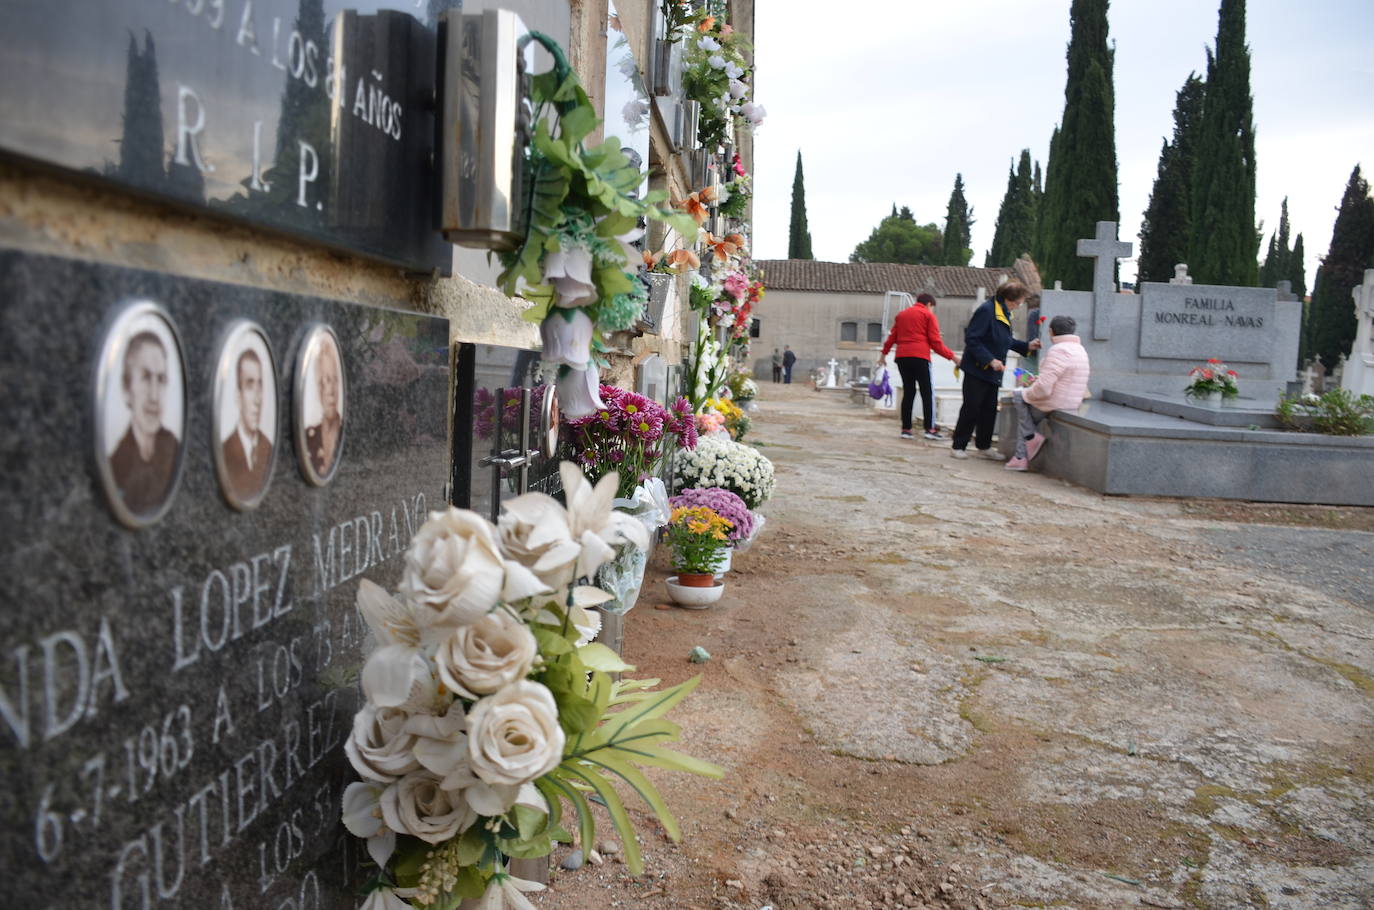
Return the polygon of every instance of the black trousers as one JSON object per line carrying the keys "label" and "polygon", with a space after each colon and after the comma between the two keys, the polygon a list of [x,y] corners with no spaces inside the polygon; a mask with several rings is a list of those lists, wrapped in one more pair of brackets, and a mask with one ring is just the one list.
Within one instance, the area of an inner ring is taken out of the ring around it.
{"label": "black trousers", "polygon": [[932,384],[929,360],[915,357],[897,357],[895,360],[903,385],[901,408],[902,431],[910,431],[912,427],[914,397],[918,384],[923,408],[923,427],[928,431],[933,428],[933,399]]}
{"label": "black trousers", "polygon": [[958,450],[965,450],[972,436],[978,450],[990,449],[996,421],[998,396],[1000,391],[1000,385],[974,378],[966,372],[963,379],[963,401],[953,435],[952,448]]}

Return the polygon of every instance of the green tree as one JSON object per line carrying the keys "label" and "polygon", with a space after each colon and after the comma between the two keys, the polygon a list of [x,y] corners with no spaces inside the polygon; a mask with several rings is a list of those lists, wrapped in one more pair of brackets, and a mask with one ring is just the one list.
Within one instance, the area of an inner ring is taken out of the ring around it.
{"label": "green tree", "polygon": [[972,253],[971,245],[972,209],[967,205],[961,174],[956,174],[956,180],[947,207],[946,225],[942,240],[943,256],[943,265],[968,266]]}
{"label": "green tree", "polygon": [[[1009,169],[1008,184],[997,218],[992,245],[986,256],[984,266],[989,268],[1013,264],[1020,256],[1031,252],[1034,247],[1036,198],[1037,189],[1032,172],[1032,159],[1028,149],[1022,149],[1018,166]],[[1038,162],[1035,166],[1035,175],[1038,176]]]}
{"label": "green tree", "polygon": [[1173,141],[1164,141],[1160,156],[1157,176],[1141,227],[1138,265],[1138,281],[1166,281],[1173,277],[1175,264],[1187,262],[1192,174],[1202,113],[1205,87],[1203,81],[1191,73],[1175,97]]}
{"label": "green tree", "polygon": [[1300,232],[1295,240],[1291,255],[1288,279],[1292,282],[1292,291],[1300,300],[1306,296],[1307,288],[1305,274],[1305,256],[1303,236]]}
{"label": "green tree", "polygon": [[791,218],[789,232],[788,259],[813,259],[811,240],[807,221],[802,158],[799,150],[797,156],[791,203]]}
{"label": "green tree", "polygon": [[1120,221],[1114,129],[1113,51],[1108,47],[1108,0],[1072,0],[1064,113],[1051,145],[1041,212],[1040,249],[1037,259],[1044,284],[1059,280],[1069,289],[1090,289],[1092,284],[1093,260],[1077,257],[1077,240],[1095,236],[1096,221]]}
{"label": "green tree", "polygon": [[1221,0],[1215,53],[1208,52],[1207,79],[1201,126],[1193,176],[1189,251],[1187,262],[1198,283],[1253,286],[1258,282],[1257,252],[1258,240],[1254,215],[1256,176],[1249,51],[1245,41],[1245,0]]}
{"label": "green tree", "polygon": [[1370,199],[1370,187],[1357,164],[1347,184],[1333,230],[1330,249],[1317,273],[1309,318],[1309,352],[1320,357],[1328,368],[1334,367],[1342,355],[1349,353],[1358,326],[1351,295],[1352,289],[1362,282],[1364,269],[1374,266],[1374,199]]}
{"label": "green tree", "polygon": [[934,223],[918,225],[909,207],[903,206],[899,212],[894,204],[892,213],[883,219],[866,240],[858,245],[850,256],[850,261],[857,263],[885,263],[940,264],[942,259],[943,234]]}

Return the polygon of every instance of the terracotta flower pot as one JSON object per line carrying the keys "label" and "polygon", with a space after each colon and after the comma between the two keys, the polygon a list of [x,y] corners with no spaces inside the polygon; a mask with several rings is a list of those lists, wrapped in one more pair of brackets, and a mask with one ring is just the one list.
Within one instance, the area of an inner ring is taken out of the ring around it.
{"label": "terracotta flower pot", "polygon": [[713,573],[708,572],[706,573],[680,573],[676,576],[677,584],[686,587],[710,587],[714,585],[715,581]]}

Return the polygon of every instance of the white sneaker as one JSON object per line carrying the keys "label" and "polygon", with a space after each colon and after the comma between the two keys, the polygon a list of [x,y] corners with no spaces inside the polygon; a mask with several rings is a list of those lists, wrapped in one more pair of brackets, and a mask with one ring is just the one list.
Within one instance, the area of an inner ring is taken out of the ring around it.
{"label": "white sneaker", "polygon": [[962,449],[951,449],[951,457],[957,459],[968,459],[969,457],[968,453]]}
{"label": "white sneaker", "polygon": [[994,449],[986,449],[978,451],[979,457],[998,462],[1004,462],[1008,458],[1000,452]]}

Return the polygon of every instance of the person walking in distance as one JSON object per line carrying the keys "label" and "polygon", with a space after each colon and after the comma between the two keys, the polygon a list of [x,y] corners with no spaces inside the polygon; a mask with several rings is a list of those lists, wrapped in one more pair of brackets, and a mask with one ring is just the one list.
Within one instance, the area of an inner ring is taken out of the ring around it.
{"label": "person walking in distance", "polygon": [[1011,312],[1029,296],[1028,287],[1013,278],[1000,286],[994,296],[975,308],[965,334],[965,345],[960,365],[964,375],[962,385],[963,401],[954,431],[951,455],[956,458],[968,458],[966,448],[972,437],[981,456],[996,461],[1006,461],[1005,457],[990,447],[996,419],[998,396],[1003,378],[1008,349],[1023,355],[1039,350],[1041,344],[1038,338],[1029,342],[1015,339],[1011,327]]}
{"label": "person walking in distance", "polygon": [[792,380],[792,371],[796,361],[796,355],[789,346],[785,346],[782,363],[783,364],[784,378],[783,380],[784,384],[790,384]]}
{"label": "person walking in distance", "polygon": [[930,361],[932,351],[953,362],[957,356],[943,344],[933,309],[936,304],[933,296],[922,292],[911,306],[898,313],[882,350],[879,360],[880,366],[895,343],[896,351],[895,362],[903,383],[901,407],[901,439],[913,438],[912,427],[914,396],[918,384],[922,403],[924,437],[931,440],[940,438],[933,420],[933,400]]}
{"label": "person walking in distance", "polygon": [[781,382],[783,373],[783,356],[779,349],[775,348],[772,357],[772,380],[775,384]]}
{"label": "person walking in distance", "polygon": [[1049,324],[1052,346],[1044,357],[1040,373],[1030,387],[1013,391],[1013,402],[1018,418],[1018,437],[1014,456],[1005,466],[1007,470],[1024,471],[1043,445],[1045,437],[1038,432],[1038,425],[1053,410],[1076,410],[1086,396],[1090,371],[1089,358],[1078,336],[1074,334],[1076,323],[1071,317],[1060,315],[1052,318]]}

